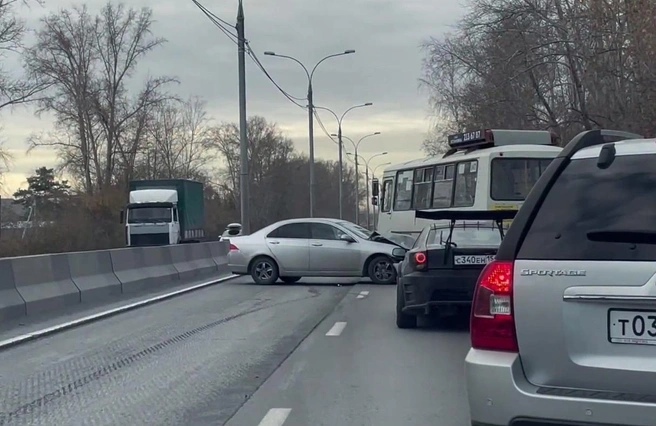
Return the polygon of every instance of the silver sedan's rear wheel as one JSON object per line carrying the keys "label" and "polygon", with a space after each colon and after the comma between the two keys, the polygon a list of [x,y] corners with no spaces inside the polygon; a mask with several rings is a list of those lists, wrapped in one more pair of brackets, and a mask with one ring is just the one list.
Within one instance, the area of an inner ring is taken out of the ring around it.
{"label": "silver sedan's rear wheel", "polygon": [[375,284],[396,284],[396,269],[393,263],[389,257],[382,255],[373,258],[369,265],[368,270],[369,277]]}
{"label": "silver sedan's rear wheel", "polygon": [[273,284],[279,279],[279,272],[278,267],[275,261],[269,257],[265,256],[260,256],[253,261],[251,268],[251,275],[256,284],[267,285]]}

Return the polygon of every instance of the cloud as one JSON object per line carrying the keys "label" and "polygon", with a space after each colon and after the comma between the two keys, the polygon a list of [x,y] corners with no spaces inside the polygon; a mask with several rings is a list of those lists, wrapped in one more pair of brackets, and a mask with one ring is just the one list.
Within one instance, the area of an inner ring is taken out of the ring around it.
{"label": "cloud", "polygon": [[[360,154],[366,157],[387,150],[389,155],[372,160],[399,162],[422,156],[420,146],[429,125],[427,98],[418,88],[422,56],[419,46],[428,37],[441,35],[463,15],[463,7],[453,0],[244,0],[246,36],[252,49],[279,85],[294,96],[304,97],[307,90],[307,79],[302,69],[291,61],[263,55],[266,50],[293,56],[310,66],[326,55],[354,48],[357,53],[326,60],[317,69],[313,82],[315,104],[329,108],[340,114],[350,106],[373,101],[374,106],[350,112],[343,124],[344,134],[355,140],[378,130],[382,135],[368,139],[360,145]],[[177,76],[182,82],[175,90],[181,95],[199,95],[207,100],[209,113],[219,122],[238,120],[237,47],[195,7],[191,0],[134,0],[125,4],[134,7],[151,6],[156,21],[153,28],[155,35],[167,38],[167,43],[141,62],[136,78],[142,78],[149,74]],[[247,57],[247,115],[260,115],[278,124],[294,141],[299,151],[308,152],[307,112],[287,100]],[[4,137],[16,156],[11,172],[6,178],[6,186],[13,191],[39,165],[56,165],[56,156],[50,151],[25,157],[25,138],[33,131],[47,130],[51,125],[50,119],[37,120],[29,109],[21,108],[4,117]],[[315,151],[318,158],[337,159],[337,148],[315,123]],[[231,24],[236,19],[237,0],[218,2],[201,2],[211,11]],[[46,0],[45,8],[33,7],[24,15],[33,26],[45,13],[76,4],[65,0]],[[336,121],[330,114],[323,111],[319,115],[329,132],[336,132]],[[86,2],[92,12],[98,11],[105,1],[91,0]]]}

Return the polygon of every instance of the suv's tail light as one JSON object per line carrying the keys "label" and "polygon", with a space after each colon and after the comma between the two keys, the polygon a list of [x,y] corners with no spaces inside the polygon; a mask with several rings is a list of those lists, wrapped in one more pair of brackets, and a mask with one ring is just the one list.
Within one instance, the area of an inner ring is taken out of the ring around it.
{"label": "suv's tail light", "polygon": [[239,251],[238,247],[235,245],[231,243],[229,247],[229,250],[232,251]]}
{"label": "suv's tail light", "polygon": [[473,348],[478,349],[513,352],[518,352],[518,347],[513,310],[513,262],[493,261],[484,268],[479,277],[476,287],[473,302],[471,318],[471,343]]}
{"label": "suv's tail light", "polygon": [[427,265],[427,257],[426,252],[420,251],[421,252],[416,252],[411,255],[412,264],[415,270],[425,270]]}

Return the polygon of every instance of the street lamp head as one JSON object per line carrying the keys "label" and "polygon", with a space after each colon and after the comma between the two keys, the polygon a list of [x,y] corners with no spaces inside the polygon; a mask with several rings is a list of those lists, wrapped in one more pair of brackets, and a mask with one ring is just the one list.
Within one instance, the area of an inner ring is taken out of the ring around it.
{"label": "street lamp head", "polygon": [[355,50],[353,49],[348,50],[344,51],[344,54],[350,54],[355,53]]}
{"label": "street lamp head", "polygon": [[266,51],[265,50],[264,55],[272,56],[276,56],[276,53],[272,51]]}
{"label": "street lamp head", "polygon": [[379,135],[382,133],[380,132],[377,132],[373,133],[373,135]]}
{"label": "street lamp head", "polygon": [[339,136],[338,135],[334,133],[333,133],[331,134],[330,135],[330,136],[335,137]]}
{"label": "street lamp head", "polygon": [[387,152],[382,152],[381,155],[386,155],[389,153]]}
{"label": "street lamp head", "polygon": [[373,104],[374,103],[368,102],[363,105],[365,106],[372,106]]}

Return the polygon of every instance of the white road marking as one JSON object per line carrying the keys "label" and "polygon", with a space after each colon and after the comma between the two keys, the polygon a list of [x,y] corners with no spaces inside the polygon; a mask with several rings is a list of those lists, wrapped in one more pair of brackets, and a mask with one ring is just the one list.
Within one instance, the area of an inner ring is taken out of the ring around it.
{"label": "white road marking", "polygon": [[261,421],[258,426],[282,426],[288,417],[291,412],[291,408],[274,408],[269,410],[265,416]]}
{"label": "white road marking", "polygon": [[333,326],[326,334],[326,336],[340,336],[347,324],[346,322],[336,322]]}
{"label": "white road marking", "polygon": [[362,291],[358,294],[357,298],[359,299],[362,299],[369,295],[369,291]]}
{"label": "white road marking", "polygon": [[13,346],[51,334],[78,326],[111,316],[157,302],[171,298],[186,293],[206,287],[238,277],[238,275],[229,275],[229,276],[205,282],[189,287],[146,299],[91,315],[39,330],[14,337],[6,340],[0,341],[0,349],[2,349]]}

